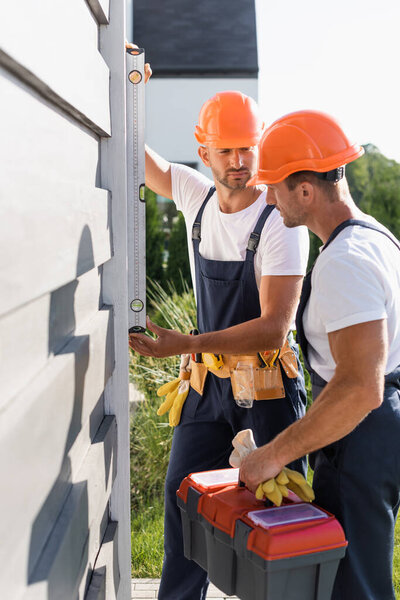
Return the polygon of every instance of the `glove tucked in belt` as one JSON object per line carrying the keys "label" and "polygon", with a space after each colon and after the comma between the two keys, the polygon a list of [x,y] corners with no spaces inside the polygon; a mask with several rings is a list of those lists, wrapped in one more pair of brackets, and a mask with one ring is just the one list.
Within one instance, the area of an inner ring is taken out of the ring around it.
{"label": "glove tucked in belt", "polygon": [[178,378],[163,385],[157,390],[157,396],[161,397],[164,396],[166,397],[164,401],[157,410],[157,415],[161,416],[162,415],[169,411],[169,425],[173,427],[177,426],[180,421],[182,409],[189,391],[190,383],[190,354],[185,354],[181,356],[180,373]]}

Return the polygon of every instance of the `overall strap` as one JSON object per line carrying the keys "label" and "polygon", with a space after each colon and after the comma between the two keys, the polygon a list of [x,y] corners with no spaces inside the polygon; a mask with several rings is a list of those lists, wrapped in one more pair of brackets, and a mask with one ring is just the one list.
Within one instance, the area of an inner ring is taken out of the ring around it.
{"label": "overall strap", "polygon": [[375,225],[367,221],[360,220],[354,219],[348,219],[337,226],[331,234],[328,239],[326,243],[323,247],[322,251],[324,251],[328,246],[336,237],[341,231],[347,227],[352,226],[359,226],[373,230],[378,232],[384,235],[394,243],[400,251],[400,244],[394,236]]}
{"label": "overall strap", "polygon": [[[316,262],[316,260],[312,267],[305,277],[303,283],[303,285],[296,317],[297,340],[302,350],[305,363],[307,370],[311,372],[312,370],[309,365],[307,353],[308,347],[308,342],[304,332],[303,321],[303,315],[311,293],[311,282],[312,272]],[[376,231],[384,235],[392,241],[400,251],[400,245],[396,238],[372,223],[366,221],[354,219],[348,219],[337,226],[331,234],[322,249],[321,252],[325,250],[341,231],[350,226],[359,226]]]}
{"label": "overall strap", "polygon": [[261,214],[252,233],[250,235],[246,251],[246,261],[254,262],[254,257],[257,250],[260,239],[261,233],[266,222],[268,218],[272,211],[276,207],[273,205],[266,205]]}
{"label": "overall strap", "polygon": [[215,186],[212,186],[209,190],[200,208],[193,224],[192,231],[192,239],[194,248],[196,251],[196,244],[199,245],[201,238],[201,222],[203,213],[206,206],[209,200],[216,190]]}

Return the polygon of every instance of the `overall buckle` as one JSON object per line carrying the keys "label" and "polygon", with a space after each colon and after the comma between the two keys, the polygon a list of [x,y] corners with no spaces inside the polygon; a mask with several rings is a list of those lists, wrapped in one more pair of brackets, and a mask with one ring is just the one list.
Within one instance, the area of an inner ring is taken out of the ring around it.
{"label": "overall buckle", "polygon": [[252,232],[250,235],[249,242],[248,240],[247,250],[248,250],[254,253],[256,252],[259,242],[260,238],[260,234],[256,233],[257,232]]}

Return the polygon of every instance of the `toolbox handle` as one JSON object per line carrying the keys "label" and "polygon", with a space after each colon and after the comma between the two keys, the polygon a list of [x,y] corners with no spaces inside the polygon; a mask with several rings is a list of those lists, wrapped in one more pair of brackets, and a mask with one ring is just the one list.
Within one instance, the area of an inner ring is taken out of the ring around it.
{"label": "toolbox handle", "polygon": [[[268,498],[264,498],[264,506],[268,508],[273,506],[273,502],[271,502]],[[239,478],[238,483],[239,488],[246,487],[245,483],[241,480]]]}

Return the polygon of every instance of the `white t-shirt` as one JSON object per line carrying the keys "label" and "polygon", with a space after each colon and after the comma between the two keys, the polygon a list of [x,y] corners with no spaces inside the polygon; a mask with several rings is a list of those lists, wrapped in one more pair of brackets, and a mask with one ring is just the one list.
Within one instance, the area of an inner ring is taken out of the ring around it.
{"label": "white t-shirt", "polygon": [[[199,249],[201,256],[207,259],[226,261],[244,261],[249,238],[266,204],[266,192],[264,191],[251,206],[234,213],[224,213],[220,210],[216,191],[209,200],[203,213],[201,227],[201,238]],[[262,275],[305,275],[309,249],[309,239],[306,227],[286,228],[278,210],[273,210],[263,228],[254,261],[256,282],[259,288]],[[191,273],[194,290],[195,286],[194,256],[192,238],[192,226],[200,208],[213,182],[195,170],[183,165],[172,163],[171,167],[172,189],[172,196],[178,210],[182,211],[186,224]]]}
{"label": "white t-shirt", "polygon": [[[344,229],[319,256],[312,273],[310,298],[303,316],[303,323],[305,334],[309,343],[308,356],[312,368],[327,382],[332,378],[336,366],[330,351],[328,333],[361,323],[383,319],[387,320],[389,344],[389,351],[385,374],[391,372],[400,362],[400,252],[393,243],[383,234],[360,226],[351,226]],[[383,226],[370,216],[364,214],[361,219],[370,222],[385,230]]]}

